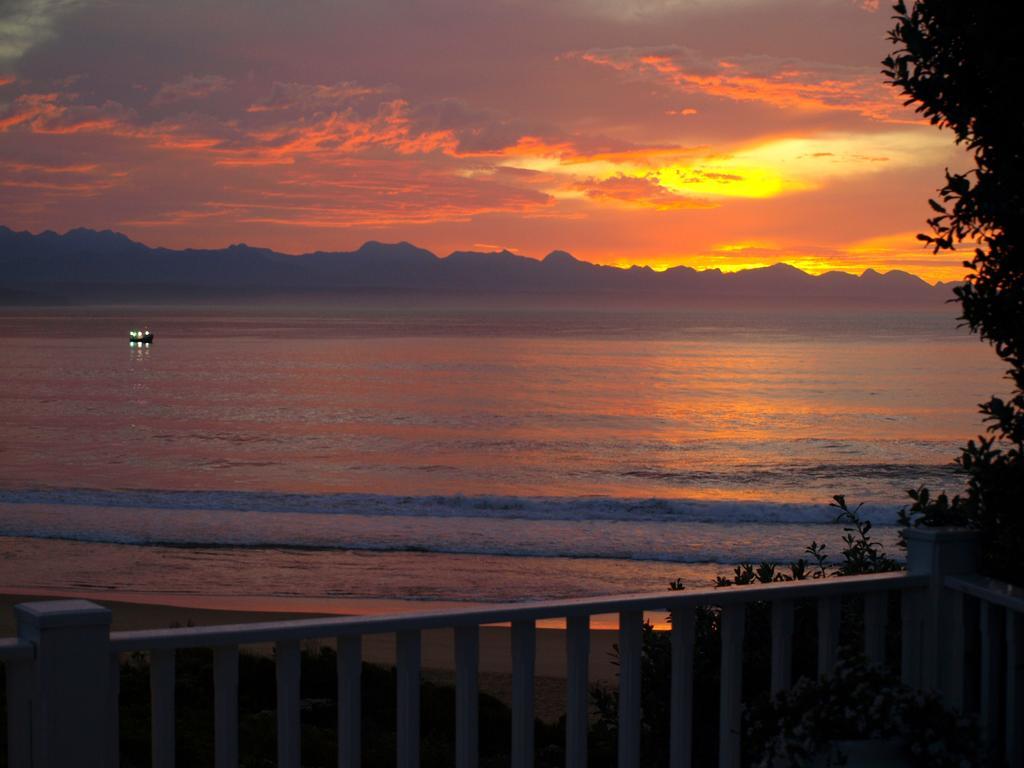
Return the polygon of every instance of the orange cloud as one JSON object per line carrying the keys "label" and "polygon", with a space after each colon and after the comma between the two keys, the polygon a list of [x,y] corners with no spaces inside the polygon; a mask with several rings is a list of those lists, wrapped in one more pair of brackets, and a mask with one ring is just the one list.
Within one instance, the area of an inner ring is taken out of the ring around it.
{"label": "orange cloud", "polygon": [[[457,144],[447,146],[447,153],[455,157],[466,158],[499,158],[522,157],[564,157],[576,154],[573,144],[568,141],[557,142],[553,143],[537,136],[524,135],[520,137],[512,144],[503,147],[485,150],[477,150],[473,151],[460,149]],[[450,134],[450,138],[454,140],[454,134]]]}
{"label": "orange cloud", "polygon": [[93,163],[70,165],[48,165],[35,163],[19,162],[5,162],[0,164],[6,170],[13,173],[33,173],[56,174],[79,174],[90,173],[94,171],[98,168],[97,164]]}
{"label": "orange cloud", "polygon": [[128,125],[133,116],[133,112],[117,102],[107,101],[99,105],[79,105],[67,103],[61,93],[32,93],[18,96],[4,114],[0,115],[0,133],[19,126],[27,126],[35,134],[70,134],[84,132],[102,132],[123,135],[131,132]]}
{"label": "orange cloud", "polygon": [[685,93],[698,93],[743,102],[758,102],[782,109],[852,112],[882,122],[918,122],[902,104],[902,100],[896,91],[882,81],[876,70],[858,67],[847,67],[762,56],[748,56],[711,61],[702,59],[692,51],[683,48],[645,49],[624,48],[580,52],[573,55],[583,61],[612,69],[629,76],[653,78],[665,85]]}
{"label": "orange cloud", "polygon": [[116,185],[114,180],[79,182],[54,181],[50,182],[34,180],[5,179],[0,181],[0,186],[4,187],[39,191],[42,190],[64,194],[85,195],[94,195],[109,190]]}
{"label": "orange cloud", "polygon": [[0,161],[0,187],[48,195],[74,195],[80,197],[94,196],[112,189],[126,181],[124,172],[106,170],[96,163],[57,164],[52,165],[21,161]]}
{"label": "orange cloud", "polygon": [[31,122],[44,117],[58,114],[61,108],[56,105],[59,94],[55,93],[45,93],[41,94],[24,94],[18,97],[0,116],[0,133],[16,126]]}
{"label": "orange cloud", "polygon": [[401,155],[426,154],[440,150],[454,151],[455,138],[447,131],[415,132],[409,115],[407,102],[397,99],[381,104],[376,113],[368,117],[360,117],[352,110],[337,112],[307,122],[288,120],[246,132],[241,140],[233,145],[215,141],[204,148],[216,155],[216,163],[224,165],[275,165],[292,163],[296,157],[312,155],[326,157],[350,155],[377,147],[389,149]]}

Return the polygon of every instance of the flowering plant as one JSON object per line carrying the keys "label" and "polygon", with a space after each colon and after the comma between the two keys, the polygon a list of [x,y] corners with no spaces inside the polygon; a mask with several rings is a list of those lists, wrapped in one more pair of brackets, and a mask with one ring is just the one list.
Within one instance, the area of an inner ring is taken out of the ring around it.
{"label": "flowering plant", "polygon": [[902,685],[890,671],[857,658],[840,660],[833,675],[815,680],[803,678],[791,689],[752,704],[745,712],[744,735],[750,764],[763,768],[802,765],[846,765],[846,758],[837,742],[855,740],[897,740],[901,758],[911,765],[938,768],[968,768],[985,764],[978,728],[974,720],[947,709],[937,694],[921,692]]}

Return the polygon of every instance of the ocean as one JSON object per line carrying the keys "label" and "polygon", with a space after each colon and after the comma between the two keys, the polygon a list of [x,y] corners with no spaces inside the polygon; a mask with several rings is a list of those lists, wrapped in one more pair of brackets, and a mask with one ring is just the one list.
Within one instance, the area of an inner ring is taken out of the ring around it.
{"label": "ocean", "polygon": [[[0,311],[0,588],[197,599],[287,601],[392,601],[486,602],[664,589],[671,579],[702,587],[743,560],[789,562],[815,539],[837,557],[842,531],[827,503],[836,492],[863,506],[877,537],[896,555],[894,522],[910,487],[958,490],[957,447],[982,429],[976,403],[1005,388],[995,354],[957,325],[952,305],[934,310],[560,310],[275,307],[11,309]],[[128,348],[127,330],[147,322],[156,335],[151,348]]]}

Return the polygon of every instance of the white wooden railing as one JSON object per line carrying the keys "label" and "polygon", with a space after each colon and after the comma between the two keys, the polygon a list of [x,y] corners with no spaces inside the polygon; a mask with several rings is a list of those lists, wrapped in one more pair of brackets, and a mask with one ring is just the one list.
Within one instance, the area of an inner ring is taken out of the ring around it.
{"label": "white wooden railing", "polygon": [[122,654],[142,651],[150,655],[153,767],[175,766],[175,651],[192,648],[213,648],[215,763],[219,768],[238,765],[238,647],[272,642],[276,650],[278,766],[288,768],[300,766],[300,642],[333,638],[337,641],[338,763],[341,768],[360,765],[362,637],[393,632],[397,637],[397,763],[400,768],[415,768],[419,763],[421,632],[446,628],[454,631],[456,755],[457,768],[475,768],[478,763],[478,678],[480,626],[511,624],[512,684],[512,767],[533,766],[535,628],[538,621],[562,618],[566,624],[566,761],[568,768],[585,768],[587,760],[590,617],[617,613],[619,629],[619,698],[618,761],[619,768],[640,768],[642,626],[644,611],[664,611],[671,616],[670,766],[680,768],[691,766],[693,704],[694,611],[711,605],[721,609],[721,686],[719,720],[719,766],[733,768],[740,763],[745,608],[759,600],[772,604],[771,687],[777,691],[791,686],[794,601],[813,600],[817,606],[817,671],[824,675],[835,665],[839,644],[840,599],[847,596],[864,597],[864,654],[875,662],[885,662],[889,593],[901,594],[902,677],[910,685],[942,691],[953,706],[966,707],[970,682],[967,599],[980,601],[984,636],[981,680],[982,714],[994,745],[1002,733],[1007,756],[1019,756],[1021,681],[1020,624],[1021,596],[1005,590],[995,597],[994,586],[974,578],[973,537],[958,531],[908,530],[908,572],[737,587],[512,604],[476,609],[110,633],[110,612],[87,601],[55,601],[17,605],[19,639],[0,641],[0,660],[7,666],[9,763],[12,768],[117,765],[119,669]]}
{"label": "white wooden railing", "polygon": [[1009,766],[1024,766],[1024,589],[977,576],[952,576],[946,578],[946,609],[951,629],[949,636],[950,648],[949,664],[945,666],[947,699],[955,709],[979,712],[984,739],[991,750],[1003,754]]}

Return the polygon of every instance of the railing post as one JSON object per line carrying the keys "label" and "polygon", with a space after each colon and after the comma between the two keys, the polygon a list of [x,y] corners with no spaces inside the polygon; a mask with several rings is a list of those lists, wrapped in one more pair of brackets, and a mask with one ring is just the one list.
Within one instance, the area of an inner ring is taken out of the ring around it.
{"label": "railing post", "polygon": [[938,690],[947,696],[954,695],[959,686],[956,681],[963,677],[964,651],[960,627],[953,626],[951,620],[955,618],[954,598],[944,584],[946,578],[955,575],[967,575],[975,572],[977,559],[978,533],[960,528],[907,528],[903,532],[907,545],[907,568],[910,575],[929,575],[929,583],[918,603],[920,627],[920,675],[918,683],[921,688]]}
{"label": "railing post", "polygon": [[84,768],[101,768],[109,764],[111,754],[110,735],[110,635],[111,611],[85,600],[56,600],[15,605],[19,638],[33,643],[36,649],[29,687],[33,768],[59,768],[72,765]]}

